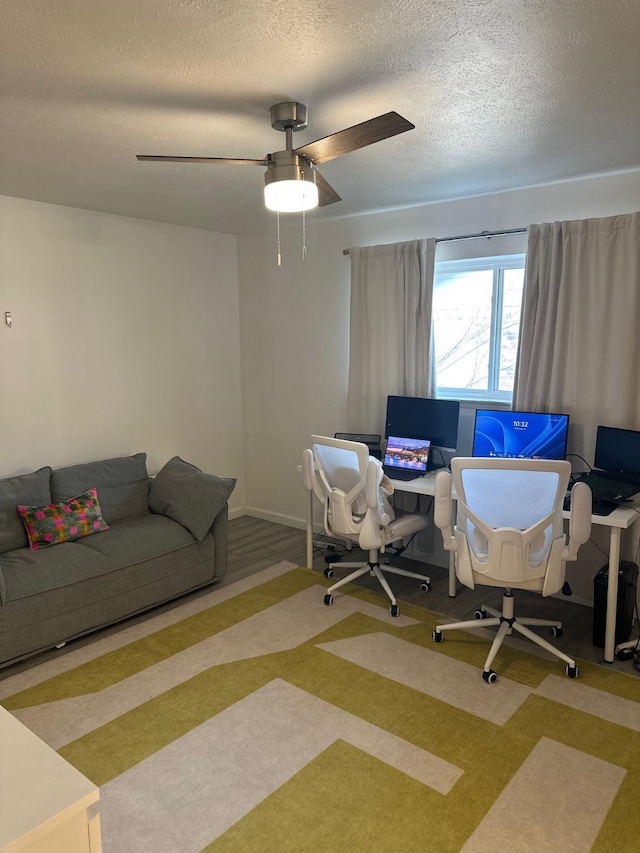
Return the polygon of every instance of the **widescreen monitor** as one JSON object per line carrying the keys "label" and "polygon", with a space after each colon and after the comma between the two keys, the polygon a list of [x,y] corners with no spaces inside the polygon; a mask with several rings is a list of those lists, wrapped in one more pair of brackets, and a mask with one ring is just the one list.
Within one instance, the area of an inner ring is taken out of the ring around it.
{"label": "widescreen monitor", "polygon": [[561,460],[566,458],[569,418],[568,414],[488,410],[478,409],[476,413],[472,455],[478,457],[516,458]]}
{"label": "widescreen monitor", "polygon": [[394,436],[401,436],[430,441],[432,447],[436,447],[452,451],[456,450],[457,445],[459,410],[459,401],[441,399],[390,395],[387,399],[385,437]]}

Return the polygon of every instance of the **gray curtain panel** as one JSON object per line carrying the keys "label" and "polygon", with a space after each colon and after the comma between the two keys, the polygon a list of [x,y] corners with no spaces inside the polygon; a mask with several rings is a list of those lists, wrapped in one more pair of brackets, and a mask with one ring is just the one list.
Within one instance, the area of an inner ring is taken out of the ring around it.
{"label": "gray curtain panel", "polygon": [[541,224],[529,226],[522,320],[514,396],[514,409],[567,412],[571,417],[568,452],[580,454],[592,463],[597,424],[640,430],[640,384],[638,380],[640,355],[640,212],[606,218]]}
{"label": "gray curtain panel", "polygon": [[393,244],[350,249],[351,277],[349,372],[347,403],[347,429],[357,432],[373,432],[384,434],[386,399],[389,394],[409,396],[431,396],[434,388],[434,369],[432,325],[432,306],[435,259],[435,238]]}

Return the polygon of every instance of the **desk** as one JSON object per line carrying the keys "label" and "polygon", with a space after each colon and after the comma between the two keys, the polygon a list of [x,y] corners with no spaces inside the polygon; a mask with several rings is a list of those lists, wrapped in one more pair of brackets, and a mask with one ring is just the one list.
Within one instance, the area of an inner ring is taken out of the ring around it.
{"label": "desk", "polygon": [[99,789],[7,711],[0,706],[0,740],[3,752],[0,779],[0,852],[10,853],[101,853],[99,802]]}
{"label": "desk", "polygon": [[[427,496],[430,497],[435,497],[435,478],[438,471],[433,471],[421,477],[408,481],[391,479],[395,491]],[[448,593],[451,598],[456,597],[456,587],[455,556],[454,551],[449,551],[449,562]],[[452,488],[452,496],[455,502],[456,498],[455,489]]]}
{"label": "desk", "polygon": [[[621,530],[630,528],[640,516],[640,503],[636,500],[628,506],[620,506],[607,516],[592,515],[591,521],[593,525],[610,528],[609,561],[605,634],[604,661],[611,664],[614,660],[615,654],[615,637],[618,591],[618,572],[620,557]],[[569,512],[563,512],[565,518],[569,518]]]}
{"label": "desk", "polygon": [[[618,589],[618,569],[620,558],[620,547],[622,530],[630,528],[640,516],[640,501],[636,500],[628,506],[620,506],[607,516],[592,515],[592,525],[610,528],[609,563],[605,633],[604,662],[613,663],[615,655],[615,637]],[[435,494],[435,471],[411,481],[391,480],[395,491],[430,496]],[[313,564],[313,492],[309,492],[307,512],[307,566],[311,568]],[[456,582],[454,554],[450,551],[449,570],[449,597],[456,597]],[[569,512],[563,512],[564,519],[569,519]],[[453,497],[455,501],[455,491]]]}

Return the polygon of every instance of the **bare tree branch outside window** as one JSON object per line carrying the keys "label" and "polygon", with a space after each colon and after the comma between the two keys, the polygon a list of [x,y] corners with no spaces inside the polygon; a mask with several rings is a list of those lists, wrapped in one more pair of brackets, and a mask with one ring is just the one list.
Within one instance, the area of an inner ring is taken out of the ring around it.
{"label": "bare tree branch outside window", "polygon": [[462,398],[465,391],[491,399],[493,395],[512,395],[517,352],[525,258],[520,259],[520,266],[501,268],[499,258],[493,258],[483,267],[480,261],[450,263],[443,273],[436,267],[436,281],[434,293],[434,339],[435,343],[437,387],[460,392]]}

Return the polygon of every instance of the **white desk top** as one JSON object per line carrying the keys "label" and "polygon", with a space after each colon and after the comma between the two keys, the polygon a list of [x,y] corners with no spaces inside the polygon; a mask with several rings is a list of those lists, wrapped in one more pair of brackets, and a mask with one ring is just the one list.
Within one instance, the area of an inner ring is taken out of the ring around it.
{"label": "white desk top", "polygon": [[435,493],[435,477],[438,471],[432,471],[423,476],[418,477],[412,480],[398,480],[390,478],[394,490],[418,494],[429,495],[433,496]]}
{"label": "white desk top", "polygon": [[[640,497],[636,497],[633,501],[628,502],[625,506],[620,506],[607,516],[592,515],[591,520],[592,524],[605,527],[627,529],[640,517]],[[390,479],[395,491],[431,496],[435,496],[435,478],[438,471],[431,471],[425,475],[409,481]],[[570,513],[566,510],[563,515],[566,520],[570,517]],[[299,465],[297,469],[300,473],[303,467]],[[455,489],[452,494],[455,500]]]}
{"label": "white desk top", "polygon": [[56,820],[62,815],[97,802],[99,798],[99,789],[88,779],[65,760],[7,711],[0,706],[0,741],[2,752],[0,771],[0,849],[14,849],[13,845],[35,828]]}
{"label": "white desk top", "polygon": [[[626,529],[630,527],[640,516],[640,500],[637,498],[624,506],[619,506],[608,516],[592,515],[591,520],[593,525]],[[390,479],[395,491],[431,496],[435,495],[435,477],[437,470],[415,479],[407,481]],[[569,519],[570,513],[566,511],[562,513],[565,519]],[[455,489],[452,496],[455,500]]]}

